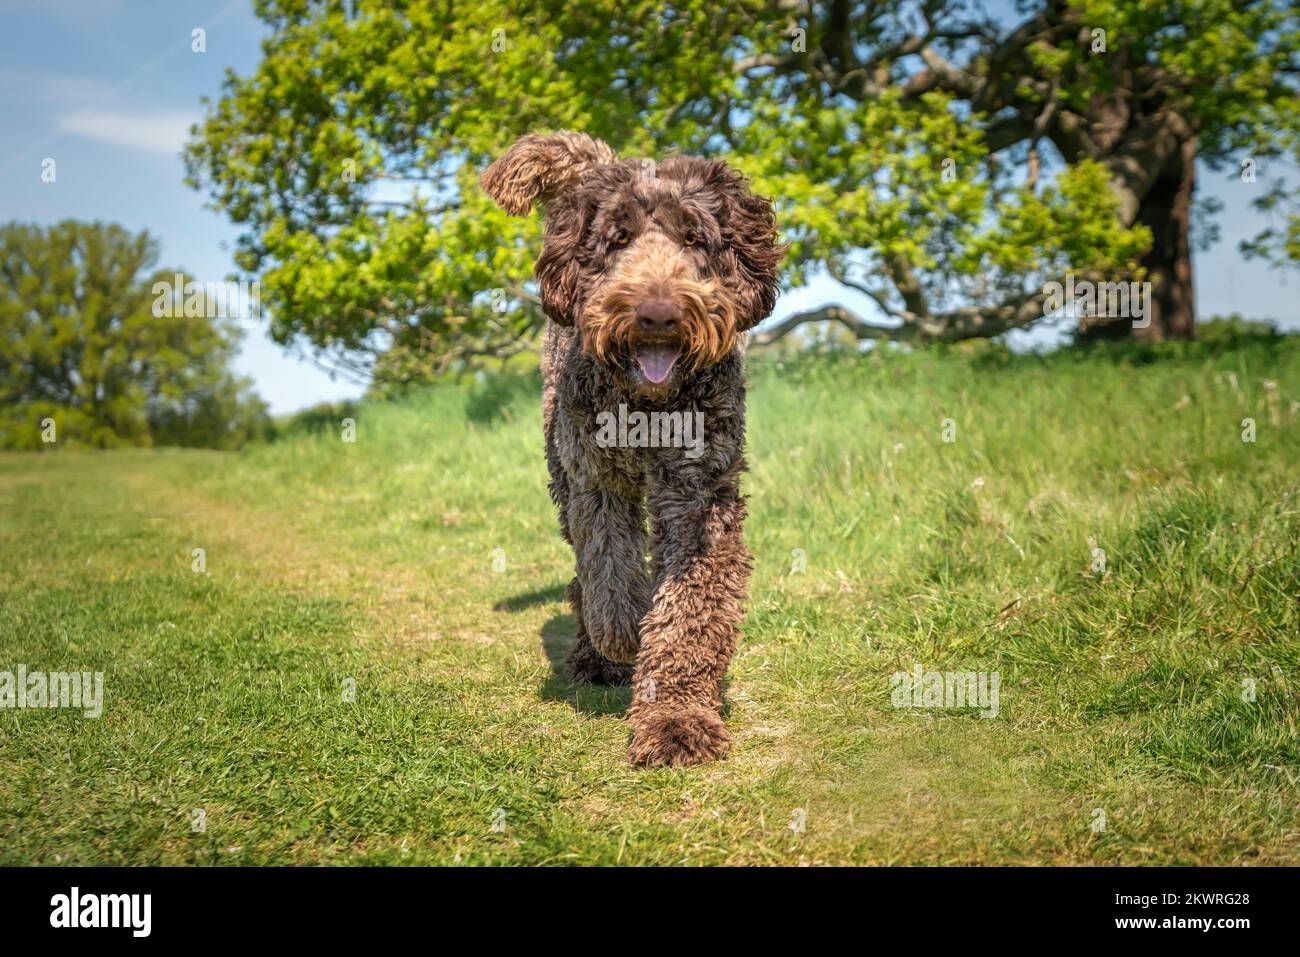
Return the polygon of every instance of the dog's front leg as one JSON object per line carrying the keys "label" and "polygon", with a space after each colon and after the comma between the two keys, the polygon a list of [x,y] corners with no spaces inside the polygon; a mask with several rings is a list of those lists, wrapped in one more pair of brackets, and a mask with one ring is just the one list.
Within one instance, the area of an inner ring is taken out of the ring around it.
{"label": "dog's front leg", "polygon": [[628,757],[637,764],[693,765],[716,759],[727,753],[731,740],[721,718],[722,680],[734,650],[750,571],[750,556],[741,539],[746,508],[735,487],[729,485],[702,499],[696,490],[661,489],[651,495],[650,507],[656,518],[655,560],[658,571],[651,608],[642,624],[641,648],[637,660],[630,719],[634,734]]}
{"label": "dog's front leg", "polygon": [[587,634],[596,650],[605,658],[616,663],[632,662],[637,655],[640,622],[649,604],[649,585],[645,561],[646,537],[644,511],[640,502],[605,488],[596,487],[572,492],[567,507],[567,518],[576,556],[576,572],[582,596],[581,611]]}

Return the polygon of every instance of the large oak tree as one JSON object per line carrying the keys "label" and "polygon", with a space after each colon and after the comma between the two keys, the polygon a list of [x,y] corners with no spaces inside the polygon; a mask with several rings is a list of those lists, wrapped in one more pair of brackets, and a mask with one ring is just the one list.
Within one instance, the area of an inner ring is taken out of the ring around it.
{"label": "large oak tree", "polygon": [[[1065,276],[1150,280],[1157,310],[1145,336],[1188,336],[1194,324],[1190,251],[1195,162],[1258,169],[1258,180],[1242,193],[1267,207],[1280,223],[1250,246],[1253,253],[1295,259],[1300,244],[1289,192],[1269,164],[1300,149],[1296,83],[1300,16],[1285,0],[1040,0],[994,16],[962,2],[739,0],[735,2],[481,2],[469,6],[381,0],[258,0],[257,11],[270,27],[263,60],[251,76],[230,75],[187,151],[190,179],[243,229],[237,254],[240,268],[263,279],[275,337],[336,367],[397,381],[521,349],[543,321],[530,275],[539,224],[504,216],[475,187],[476,173],[524,131],[578,128],[604,138],[623,155],[658,155],[671,150],[725,155],[777,201],[783,231],[791,242],[790,283],[821,271],[876,303],[870,316],[833,301],[766,333],[768,341],[810,319],[837,319],[860,338],[953,339],[993,335],[1043,319],[1046,284]],[[1093,323],[1093,333],[1128,333],[1133,325]]]}

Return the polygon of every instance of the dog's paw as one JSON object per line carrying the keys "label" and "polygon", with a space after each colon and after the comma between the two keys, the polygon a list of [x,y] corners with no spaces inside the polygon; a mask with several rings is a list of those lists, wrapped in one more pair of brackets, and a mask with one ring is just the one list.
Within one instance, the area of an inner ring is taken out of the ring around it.
{"label": "dog's paw", "polygon": [[584,641],[573,648],[566,661],[565,670],[566,677],[572,682],[611,686],[627,686],[631,684],[633,672],[633,665],[615,663],[600,655],[589,642]]}
{"label": "dog's paw", "polygon": [[696,765],[719,759],[728,753],[731,742],[730,736],[719,714],[709,708],[689,705],[680,707],[660,706],[633,716],[633,737],[628,756],[632,764],[654,766],[658,765],[677,766]]}

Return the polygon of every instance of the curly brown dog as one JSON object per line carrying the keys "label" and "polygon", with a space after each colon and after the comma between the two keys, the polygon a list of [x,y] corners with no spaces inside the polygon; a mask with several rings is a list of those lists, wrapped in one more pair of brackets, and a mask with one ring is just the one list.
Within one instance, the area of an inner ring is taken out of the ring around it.
{"label": "curly brown dog", "polygon": [[[518,216],[545,204],[545,242],[535,268],[548,325],[543,352],[545,444],[552,496],[558,508],[563,535],[576,552],[576,574],[567,591],[577,622],[577,640],[566,662],[573,681],[633,685],[631,761],[642,764],[694,765],[722,757],[731,741],[720,715],[723,677],[735,647],[750,571],[750,557],[741,537],[746,508],[738,486],[744,470],[744,333],[772,311],[784,249],[777,243],[771,202],[750,193],[744,178],[721,161],[675,156],[660,162],[618,158],[606,144],[583,134],[526,135],[481,175],[481,186],[507,211]],[[701,425],[690,444],[656,441],[654,424],[689,429]],[[638,422],[653,424],[609,442],[613,417]]]}

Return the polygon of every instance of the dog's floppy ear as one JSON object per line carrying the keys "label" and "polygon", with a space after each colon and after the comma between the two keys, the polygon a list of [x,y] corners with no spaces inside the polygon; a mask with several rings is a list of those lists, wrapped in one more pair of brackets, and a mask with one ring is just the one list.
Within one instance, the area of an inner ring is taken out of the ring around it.
{"label": "dog's floppy ear", "polygon": [[532,133],[520,138],[507,152],[488,167],[480,177],[480,185],[504,210],[513,215],[524,215],[535,204],[546,204],[579,179],[585,171],[595,166],[614,162],[618,157],[606,143],[582,133],[564,131],[547,135]]}
{"label": "dog's floppy ear", "polygon": [[547,209],[543,248],[535,267],[543,312],[553,321],[564,326],[575,325],[581,273],[578,251],[594,210],[589,199],[578,193],[561,194]]}
{"label": "dog's floppy ear", "polygon": [[709,182],[721,200],[720,222],[723,232],[725,254],[739,283],[738,310],[738,326],[742,331],[750,328],[768,316],[774,307],[778,288],[778,270],[789,246],[778,242],[773,206],[770,200],[752,193],[745,178],[722,160],[714,160],[711,165]]}

